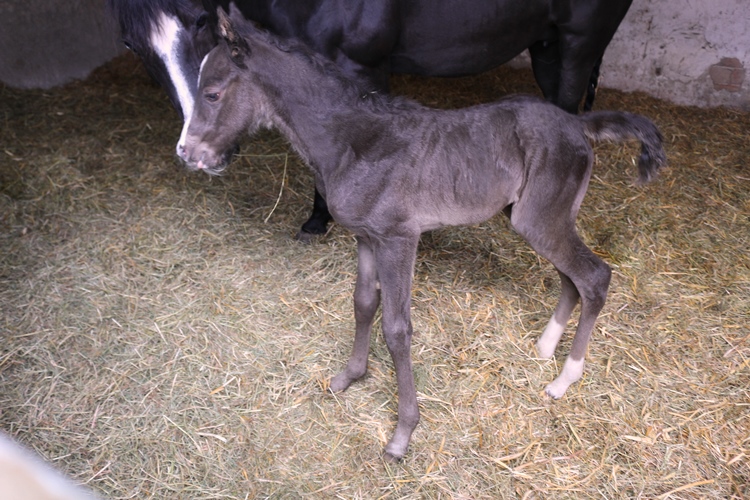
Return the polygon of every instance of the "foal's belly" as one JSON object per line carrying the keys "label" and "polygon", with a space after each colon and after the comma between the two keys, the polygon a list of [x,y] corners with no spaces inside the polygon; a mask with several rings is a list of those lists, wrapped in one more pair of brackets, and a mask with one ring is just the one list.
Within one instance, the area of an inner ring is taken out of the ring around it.
{"label": "foal's belly", "polygon": [[415,217],[421,232],[429,231],[449,226],[465,226],[477,224],[487,220],[494,216],[503,208],[502,203],[488,203],[486,206],[468,208],[460,207],[443,207],[442,210],[433,212],[425,211],[418,213]]}

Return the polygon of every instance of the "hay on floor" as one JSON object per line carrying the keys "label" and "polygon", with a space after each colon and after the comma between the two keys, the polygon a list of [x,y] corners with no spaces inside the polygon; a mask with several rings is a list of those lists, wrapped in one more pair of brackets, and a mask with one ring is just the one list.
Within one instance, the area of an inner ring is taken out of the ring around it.
{"label": "hay on floor", "polygon": [[[31,447],[80,482],[109,498],[696,498],[750,498],[750,169],[750,115],[731,110],[679,107],[644,96],[601,89],[595,107],[639,112],[652,118],[664,132],[670,165],[653,185],[634,187],[636,146],[597,145],[594,176],[578,222],[585,241],[614,268],[611,292],[593,337],[584,378],[558,402],[543,396],[543,386],[555,377],[571,342],[567,334],[553,361],[535,359],[534,343],[558,299],[557,273],[510,230],[502,216],[475,227],[445,229],[425,235],[419,251],[413,295],[414,365],[422,415],[407,458],[398,466],[382,463],[381,449],[394,426],[396,394],[392,366],[381,336],[373,338],[369,376],[336,397],[324,393],[328,379],[344,366],[352,343],[355,246],[351,234],[337,226],[310,246],[291,239],[311,207],[312,177],[280,137],[270,131],[244,143],[242,155],[221,179],[183,172],[172,155],[181,124],[162,91],[149,81],[138,62],[127,55],[100,69],[88,80],[47,92],[0,88],[0,428]],[[441,108],[468,105],[513,92],[538,92],[529,71],[504,68],[477,77],[443,80],[397,77],[392,90]]]}

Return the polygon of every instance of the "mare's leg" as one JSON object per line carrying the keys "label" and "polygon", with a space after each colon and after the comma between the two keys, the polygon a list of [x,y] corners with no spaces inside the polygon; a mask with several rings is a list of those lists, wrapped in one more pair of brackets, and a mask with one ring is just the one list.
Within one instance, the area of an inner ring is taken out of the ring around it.
{"label": "mare's leg", "polygon": [[603,55],[631,4],[631,0],[593,0],[570,9],[569,16],[559,28],[562,64],[560,76],[560,88],[558,96],[558,105],[566,110],[574,104],[577,108],[585,92],[584,112],[592,109]]}
{"label": "mare's leg", "polygon": [[309,219],[302,225],[301,229],[297,234],[295,238],[303,242],[309,242],[314,235],[325,234],[327,225],[332,219],[325,200],[320,194],[316,187],[314,195],[314,201],[312,213]]}
{"label": "mare's leg", "polygon": [[[585,93],[593,77],[598,80],[598,72],[595,77],[593,73],[599,56],[589,53],[571,53],[572,49],[565,52],[564,44],[557,99],[556,104],[563,109],[572,113],[577,113]],[[593,97],[587,102],[587,106],[593,106]]]}
{"label": "mare's leg", "polygon": [[412,237],[402,237],[392,238],[377,247],[376,258],[382,293],[382,325],[384,337],[395,367],[398,391],[398,422],[393,435],[385,448],[385,459],[390,460],[399,460],[405,455],[411,436],[419,421],[419,412],[410,354],[412,334],[412,326],[410,318],[411,288],[419,235]]}
{"label": "mare's leg", "polygon": [[[571,384],[580,379],[583,373],[584,362],[587,346],[596,320],[606,300],[611,273],[609,266],[596,256],[580,239],[576,232],[572,217],[563,221],[558,218],[544,216],[550,212],[533,210],[540,207],[527,207],[532,209],[523,214],[516,208],[513,213],[513,226],[530,244],[538,253],[550,261],[560,273],[568,278],[580,295],[581,307],[579,322],[570,353],[559,376],[545,388],[547,394],[554,398],[560,398]],[[563,319],[555,315],[558,311],[565,312],[572,309],[569,302],[573,295],[565,279],[562,280],[563,295],[553,318]],[[548,342],[560,332],[559,327],[554,326],[549,333],[545,330]]]}
{"label": "mare's leg", "polygon": [[568,276],[557,270],[561,281],[561,296],[554,312],[537,343],[537,351],[540,357],[545,358],[551,358],[554,354],[554,352],[568,322],[573,310],[578,302],[579,296],[578,290]]}
{"label": "mare's leg", "polygon": [[[533,73],[545,99],[557,105],[560,80],[561,60],[559,43],[558,41],[537,41],[529,47]],[[575,113],[577,108],[574,110],[567,110]]]}
{"label": "mare's leg", "polygon": [[592,110],[599,82],[601,65],[603,61],[603,57],[600,57],[595,64],[590,75],[583,107],[583,111],[587,112]]}
{"label": "mare's leg", "polygon": [[[596,42],[585,40],[576,40],[569,36],[560,39],[556,41],[539,41],[529,47],[533,70],[535,78],[546,100],[573,114],[577,114],[583,97],[588,88],[593,84],[594,90],[598,81],[598,69],[597,62],[602,57],[586,49]],[[586,100],[586,105],[589,111],[593,105],[593,95]]]}
{"label": "mare's leg", "polygon": [[356,330],[352,353],[345,369],[331,380],[330,391],[337,392],[345,390],[354,381],[364,376],[367,370],[367,364],[373,320],[380,302],[380,294],[377,288],[378,277],[374,255],[371,247],[358,238],[358,265],[357,280],[354,293],[354,303]]}

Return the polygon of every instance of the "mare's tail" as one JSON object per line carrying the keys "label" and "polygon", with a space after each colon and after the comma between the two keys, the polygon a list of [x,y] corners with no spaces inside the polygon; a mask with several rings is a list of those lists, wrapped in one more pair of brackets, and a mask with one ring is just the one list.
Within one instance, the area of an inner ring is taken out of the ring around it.
{"label": "mare's tail", "polygon": [[638,162],[639,178],[639,183],[643,184],[651,180],[662,166],[666,165],[666,156],[662,146],[663,139],[661,133],[653,122],[643,116],[625,112],[609,111],[598,111],[578,115],[583,123],[585,135],[595,142],[604,140],[618,142],[622,142],[629,139],[638,139],[641,143],[641,154]]}

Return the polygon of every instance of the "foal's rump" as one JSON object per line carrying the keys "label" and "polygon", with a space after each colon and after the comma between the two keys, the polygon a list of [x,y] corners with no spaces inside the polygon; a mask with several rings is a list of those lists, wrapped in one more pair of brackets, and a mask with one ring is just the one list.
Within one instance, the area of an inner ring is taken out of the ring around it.
{"label": "foal's rump", "polygon": [[637,140],[641,142],[641,155],[639,159],[639,183],[645,183],[651,180],[660,168],[666,164],[666,157],[662,144],[663,139],[661,133],[653,122],[644,116],[621,111],[595,111],[577,115],[572,115],[554,107],[537,98],[529,96],[514,96],[500,102],[506,102],[512,106],[517,106],[518,137],[533,137],[531,148],[541,148],[540,139],[546,138],[547,147],[563,146],[568,150],[581,147],[580,134],[594,142],[602,141],[623,142],[630,140]]}
{"label": "foal's rump", "polygon": [[446,225],[476,224],[513,204],[513,212],[518,209],[544,213],[551,219],[564,218],[568,223],[574,219],[587,188],[593,161],[592,141],[608,140],[618,142],[635,139],[642,143],[642,153],[639,161],[640,183],[648,182],[666,161],[659,131],[651,121],[642,116],[624,112],[606,111],[573,115],[535,96],[516,95],[492,103],[451,111],[422,108],[409,111],[412,121],[408,127],[397,126],[398,120],[393,121],[390,128],[408,147],[408,156],[420,168],[409,167],[393,178],[399,186],[410,186],[409,191],[419,193],[416,212],[423,231]]}
{"label": "foal's rump", "polygon": [[632,139],[640,141],[642,151],[639,161],[639,182],[644,183],[652,179],[660,167],[666,163],[661,134],[655,125],[645,117],[625,112],[611,111],[590,112],[582,115],[572,115],[537,98],[529,96],[515,96],[499,101],[498,106],[514,111],[514,122],[505,125],[514,128],[514,135],[523,158],[524,181],[513,204],[511,222],[517,230],[522,230],[523,226],[546,226],[574,230],[574,221],[588,186],[593,164],[593,153],[591,142],[604,140],[622,142]]}

